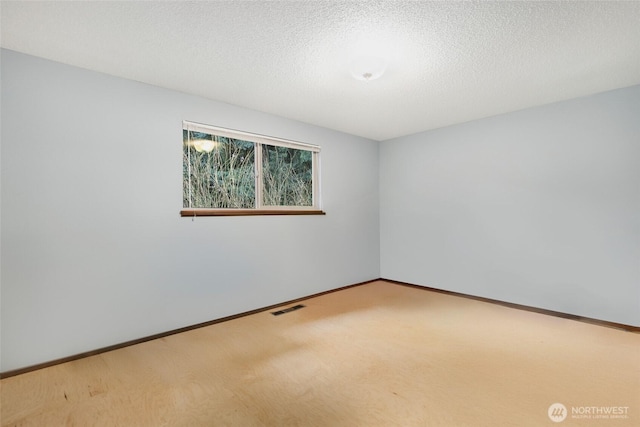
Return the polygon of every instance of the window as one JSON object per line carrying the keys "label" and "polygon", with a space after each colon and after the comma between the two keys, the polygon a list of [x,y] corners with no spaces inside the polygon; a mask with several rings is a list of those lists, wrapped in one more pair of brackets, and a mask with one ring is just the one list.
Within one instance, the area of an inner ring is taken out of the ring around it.
{"label": "window", "polygon": [[320,147],[313,145],[184,121],[183,126],[183,204],[181,216],[237,215],[300,214],[321,214],[319,187],[319,163]]}

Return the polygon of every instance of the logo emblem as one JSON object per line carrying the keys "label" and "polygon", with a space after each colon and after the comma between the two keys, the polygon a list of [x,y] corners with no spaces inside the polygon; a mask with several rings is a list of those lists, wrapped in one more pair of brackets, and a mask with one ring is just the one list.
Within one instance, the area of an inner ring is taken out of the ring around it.
{"label": "logo emblem", "polygon": [[567,409],[563,404],[559,403],[553,403],[548,409],[548,415],[551,421],[558,423],[564,421],[567,416]]}

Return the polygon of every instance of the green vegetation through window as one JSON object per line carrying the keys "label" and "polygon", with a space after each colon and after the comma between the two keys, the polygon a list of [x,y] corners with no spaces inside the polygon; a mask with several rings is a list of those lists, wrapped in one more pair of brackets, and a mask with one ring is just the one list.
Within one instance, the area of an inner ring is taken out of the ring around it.
{"label": "green vegetation through window", "polygon": [[254,210],[298,210],[319,211],[319,147],[302,143],[220,128],[189,122],[183,122],[183,208],[187,209]]}

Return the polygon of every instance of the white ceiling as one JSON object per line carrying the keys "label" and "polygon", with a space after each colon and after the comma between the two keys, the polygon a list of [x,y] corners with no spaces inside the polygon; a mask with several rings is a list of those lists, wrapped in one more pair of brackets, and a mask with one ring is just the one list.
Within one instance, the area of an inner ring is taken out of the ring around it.
{"label": "white ceiling", "polygon": [[[118,76],[230,103],[378,140],[390,138],[616,88],[640,84],[640,2],[549,2],[531,1],[509,2],[346,1],[72,2],[2,2],[0,6],[2,47]],[[366,82],[353,79],[348,72],[349,59],[363,50],[388,58],[389,64],[386,74],[378,80]]]}

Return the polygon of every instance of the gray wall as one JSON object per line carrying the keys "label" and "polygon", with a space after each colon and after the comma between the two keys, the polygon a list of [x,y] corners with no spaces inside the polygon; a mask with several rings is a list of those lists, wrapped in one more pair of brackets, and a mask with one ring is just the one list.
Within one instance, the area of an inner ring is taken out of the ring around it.
{"label": "gray wall", "polygon": [[[640,326],[640,86],[490,118],[380,143],[380,169],[378,143],[277,117],[3,50],[1,62],[1,257],[1,371],[6,371],[233,314],[357,282],[381,277],[617,322]],[[327,216],[181,218],[181,121],[185,119],[322,145],[322,194]]]}
{"label": "gray wall", "polygon": [[380,166],[381,277],[610,321],[640,326],[640,85],[596,95],[508,114],[387,141],[380,145]]}
{"label": "gray wall", "polygon": [[[379,277],[378,143],[277,117],[3,50],[2,54],[1,145],[2,224],[1,303],[2,372],[39,363]],[[182,201],[182,119],[317,144],[322,147],[322,193],[325,216],[216,217],[191,219],[178,216]]]}

